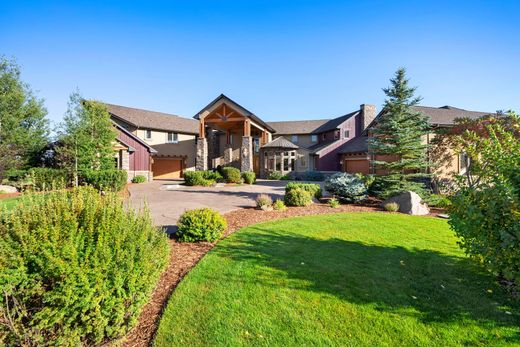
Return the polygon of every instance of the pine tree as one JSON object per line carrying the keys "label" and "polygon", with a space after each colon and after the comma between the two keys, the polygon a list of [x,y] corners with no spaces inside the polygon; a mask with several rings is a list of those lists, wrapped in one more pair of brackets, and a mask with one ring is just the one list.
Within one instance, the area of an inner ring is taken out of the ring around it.
{"label": "pine tree", "polygon": [[0,179],[5,170],[29,167],[37,163],[37,154],[48,142],[48,122],[45,117],[47,112],[43,105],[43,100],[39,99],[34,95],[29,86],[20,79],[20,69],[15,61],[0,57]]}
{"label": "pine tree", "polygon": [[372,136],[369,141],[369,150],[373,156],[372,164],[381,174],[377,179],[373,189],[375,194],[383,198],[405,190],[411,190],[420,194],[424,193],[424,184],[420,183],[420,178],[425,178],[429,176],[426,172],[428,167],[428,147],[423,138],[429,131],[428,117],[412,108],[420,102],[421,98],[414,96],[416,88],[410,87],[404,68],[399,68],[395,74],[395,78],[390,79],[391,85],[383,90],[387,97],[384,104],[382,113],[372,130]]}
{"label": "pine tree", "polygon": [[79,92],[75,92],[70,97],[68,109],[63,121],[57,151],[58,160],[61,166],[68,169],[76,175],[78,171],[93,170],[102,170],[115,168],[114,163],[114,154],[113,147],[117,135],[110,119],[110,116],[105,105],[97,101],[85,100],[80,96]]}

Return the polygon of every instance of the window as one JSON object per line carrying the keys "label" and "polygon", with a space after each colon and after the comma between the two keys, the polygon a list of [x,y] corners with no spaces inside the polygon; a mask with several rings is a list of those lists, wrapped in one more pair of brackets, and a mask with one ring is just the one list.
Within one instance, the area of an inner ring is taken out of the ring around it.
{"label": "window", "polygon": [[298,135],[292,135],[291,140],[293,143],[299,142],[298,141]]}
{"label": "window", "polygon": [[151,140],[152,138],[152,131],[150,130],[145,130],[145,140]]}
{"label": "window", "polygon": [[347,130],[344,130],[344,138],[350,138],[350,132],[347,128]]}
{"label": "window", "polygon": [[339,139],[340,135],[340,131],[339,130],[335,130],[334,134],[334,138],[335,140]]}
{"label": "window", "polygon": [[326,140],[326,133],[323,133],[322,136],[322,140]]}
{"label": "window", "polygon": [[167,137],[167,142],[170,143],[178,143],[178,133],[168,132]]}
{"label": "window", "polygon": [[306,167],[306,160],[305,156],[302,156],[300,159],[300,163],[301,167]]}
{"label": "window", "polygon": [[315,143],[316,141],[317,143],[317,135],[311,135],[311,142]]}
{"label": "window", "polygon": [[468,157],[467,153],[461,153],[459,157],[460,163],[460,173],[462,174],[466,173],[467,170],[469,166],[470,160],[469,155]]}

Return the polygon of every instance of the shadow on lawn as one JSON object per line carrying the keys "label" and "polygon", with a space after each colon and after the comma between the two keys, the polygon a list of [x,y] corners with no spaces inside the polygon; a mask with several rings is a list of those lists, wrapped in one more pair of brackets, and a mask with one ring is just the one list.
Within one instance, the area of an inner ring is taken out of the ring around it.
{"label": "shadow on lawn", "polygon": [[[413,316],[424,322],[450,322],[470,319],[482,327],[505,326],[516,328],[520,325],[519,303],[511,302],[495,282],[492,277],[468,259],[449,256],[441,253],[422,249],[411,250],[401,247],[385,247],[338,239],[317,239],[279,231],[265,230],[260,227],[251,227],[249,232],[236,234],[232,242],[223,243],[213,250],[216,255],[258,266],[256,280],[263,285],[281,287],[280,276],[288,278],[281,286],[314,291],[335,296],[352,303],[373,305],[377,310]],[[518,329],[516,335],[502,338],[508,340],[520,341]],[[228,279],[230,283],[243,280],[234,276]],[[274,275],[272,271],[281,271],[281,276]]]}

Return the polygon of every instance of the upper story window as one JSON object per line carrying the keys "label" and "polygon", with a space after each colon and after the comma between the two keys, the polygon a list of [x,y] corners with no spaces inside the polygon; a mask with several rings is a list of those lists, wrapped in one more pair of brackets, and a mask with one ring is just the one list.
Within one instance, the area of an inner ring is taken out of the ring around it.
{"label": "upper story window", "polygon": [[465,174],[470,164],[470,159],[466,152],[464,152],[459,155],[460,165],[460,174]]}
{"label": "upper story window", "polygon": [[298,142],[298,135],[292,135],[291,137],[291,141],[294,143]]}
{"label": "upper story window", "polygon": [[311,142],[315,143],[316,141],[317,143],[317,135],[311,135]]}
{"label": "upper story window", "polygon": [[326,140],[326,133],[323,133],[322,136],[322,140]]}
{"label": "upper story window", "polygon": [[339,139],[340,135],[340,131],[338,130],[337,129],[334,133],[334,138],[335,140]]}
{"label": "upper story window", "polygon": [[178,133],[168,132],[167,137],[167,142],[170,143],[178,143]]}
{"label": "upper story window", "polygon": [[152,131],[147,129],[146,131],[145,129],[145,140],[151,140],[152,138]]}
{"label": "upper story window", "polygon": [[344,138],[350,138],[350,130],[348,129],[346,130],[344,130]]}

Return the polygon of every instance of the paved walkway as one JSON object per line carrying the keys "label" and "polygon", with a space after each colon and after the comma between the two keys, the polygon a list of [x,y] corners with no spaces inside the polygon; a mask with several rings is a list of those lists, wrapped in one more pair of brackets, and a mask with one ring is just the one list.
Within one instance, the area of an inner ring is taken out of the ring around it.
{"label": "paved walkway", "polygon": [[255,185],[231,185],[220,187],[191,187],[182,185],[182,181],[157,180],[153,182],[140,184],[133,184],[129,186],[130,196],[129,201],[131,206],[135,208],[143,207],[146,201],[156,225],[165,226],[169,231],[173,231],[179,217],[185,210],[204,207],[209,207],[224,213],[241,208],[255,206],[255,199],[258,194],[263,193],[271,195],[273,199],[283,198],[286,181],[257,180]]}

